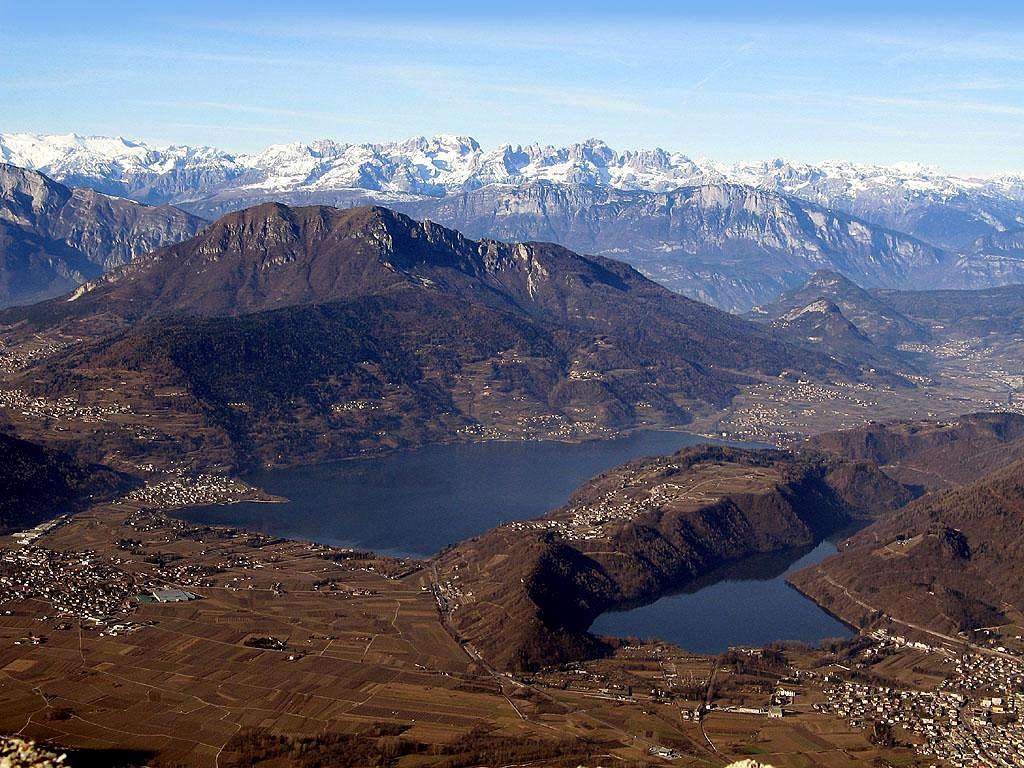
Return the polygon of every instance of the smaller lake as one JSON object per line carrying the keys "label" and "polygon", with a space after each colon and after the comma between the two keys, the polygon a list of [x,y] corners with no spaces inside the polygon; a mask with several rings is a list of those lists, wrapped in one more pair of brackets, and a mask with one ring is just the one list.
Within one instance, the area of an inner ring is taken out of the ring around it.
{"label": "smaller lake", "polygon": [[642,431],[620,438],[580,443],[546,441],[443,444],[371,458],[259,472],[246,476],[246,480],[273,494],[290,500],[283,504],[244,503],[187,509],[178,514],[184,519],[198,523],[240,527],[282,537],[315,541],[334,546],[367,549],[396,556],[426,557],[464,539],[479,535],[502,523],[537,517],[565,503],[576,488],[597,474],[632,459],[675,452],[683,447],[709,441],[691,433],[666,431]]}
{"label": "smaller lake", "polygon": [[731,646],[762,646],[786,640],[815,644],[824,639],[853,636],[852,630],[827,613],[785,582],[786,575],[819,562],[836,552],[835,536],[833,541],[823,541],[813,547],[754,556],[716,569],[688,586],[685,591],[663,597],[649,604],[622,611],[605,613],[594,622],[591,633],[620,637],[658,638],[699,653],[714,654],[723,652]]}

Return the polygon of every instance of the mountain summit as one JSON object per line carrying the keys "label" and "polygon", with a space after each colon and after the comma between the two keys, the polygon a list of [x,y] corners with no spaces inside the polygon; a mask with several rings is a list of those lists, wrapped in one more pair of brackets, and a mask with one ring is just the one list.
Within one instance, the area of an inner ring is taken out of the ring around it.
{"label": "mountain summit", "polygon": [[471,137],[445,135],[386,143],[356,144],[325,140],[279,144],[254,153],[235,154],[208,147],[154,147],[131,139],[67,135],[0,134],[0,161],[44,172],[57,180],[147,202],[185,204],[203,216],[241,207],[275,195],[283,201],[336,203],[370,192],[383,202],[468,191],[492,184],[519,185],[538,181],[663,193],[685,186],[731,183],[789,195],[858,217],[884,227],[906,232],[944,248],[965,248],[984,235],[1024,225],[1024,177],[1012,175],[981,177],[960,176],[921,166],[902,164],[888,166],[833,162],[806,164],[777,159],[730,165],[657,148],[617,151],[596,138],[566,146],[504,144],[487,150]]}

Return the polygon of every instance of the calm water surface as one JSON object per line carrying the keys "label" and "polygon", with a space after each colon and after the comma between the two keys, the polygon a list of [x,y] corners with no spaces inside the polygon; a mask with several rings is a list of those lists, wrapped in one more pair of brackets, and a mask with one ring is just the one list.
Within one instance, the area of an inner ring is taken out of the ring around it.
{"label": "calm water surface", "polygon": [[291,500],[284,504],[245,503],[186,510],[181,516],[196,523],[233,525],[284,537],[312,540],[335,546],[364,548],[399,556],[429,556],[451,544],[482,533],[502,523],[537,517],[565,503],[578,486],[598,473],[635,458],[669,453],[707,440],[684,432],[645,431],[621,438],[577,444],[553,442],[494,442],[435,446],[373,458],[255,473],[245,478],[262,489]]}
{"label": "calm water surface", "polygon": [[[429,556],[447,546],[508,521],[533,518],[565,503],[579,484],[607,469],[634,458],[668,453],[706,440],[686,433],[649,431],[611,440],[579,444],[549,442],[442,445],[375,458],[255,473],[246,479],[289,502],[282,504],[245,503],[185,510],[181,516],[196,523],[232,525],[284,537],[373,550],[399,556]],[[717,653],[732,645],[761,645],[778,640],[816,641],[850,634],[848,629],[784,583],[784,574],[834,553],[835,545],[825,541],[813,549],[753,557],[714,572],[682,593],[665,597],[648,605],[600,617],[592,630],[601,634],[661,638],[698,652]]]}
{"label": "calm water surface", "polygon": [[656,638],[674,643],[691,651],[712,654],[723,652],[731,646],[761,646],[784,640],[816,643],[827,638],[850,637],[853,632],[786,583],[785,578],[788,574],[823,560],[837,551],[835,541],[823,541],[812,548],[753,556],[737,563],[717,569],[679,593],[666,596],[652,603],[624,611],[606,613],[599,617],[591,628],[593,633],[622,637]]}

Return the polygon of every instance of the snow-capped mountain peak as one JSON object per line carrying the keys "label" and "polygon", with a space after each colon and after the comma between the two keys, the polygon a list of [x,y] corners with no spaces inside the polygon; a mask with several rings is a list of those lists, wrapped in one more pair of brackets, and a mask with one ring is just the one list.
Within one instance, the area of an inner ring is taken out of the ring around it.
{"label": "snow-capped mountain peak", "polygon": [[[982,236],[1024,226],[1024,176],[959,176],[920,164],[868,165],[839,161],[808,164],[782,158],[730,165],[659,148],[618,151],[596,137],[566,146],[504,144],[488,150],[470,136],[447,134],[382,143],[354,144],[327,139],[273,145],[254,153],[234,154],[210,147],[156,146],[116,136],[0,134],[0,161],[43,172],[57,180],[147,202],[193,203],[210,200],[249,201],[286,195],[312,200],[335,200],[373,196],[381,200],[439,197],[496,184],[518,186],[541,182],[585,187],[667,192],[681,187],[725,183],[753,187],[796,197],[926,239],[945,247],[962,247]],[[956,226],[949,228],[947,220],[933,221],[936,204],[949,211]],[[230,201],[210,207],[216,212],[230,207]]]}
{"label": "snow-capped mountain peak", "polygon": [[521,183],[543,179],[564,183],[586,183],[659,192],[689,184],[730,182],[792,193],[826,184],[849,193],[863,188],[906,189],[951,194],[980,188],[1021,189],[1024,178],[1010,174],[996,177],[967,177],[944,173],[936,168],[915,163],[898,163],[888,166],[833,162],[806,164],[778,158],[759,163],[727,165],[658,148],[617,151],[601,139],[591,138],[563,147],[535,144],[526,146],[506,144],[487,151],[471,136],[446,134],[385,143],[355,144],[326,139],[272,145],[256,153],[234,154],[211,147],[155,146],[121,137],[0,133],[0,160],[46,173],[59,181],[72,176],[102,180],[133,174],[163,174],[200,165],[243,171],[262,171],[266,178],[252,177],[249,182],[275,188],[283,184],[315,183],[326,175],[335,180],[390,185],[397,177],[400,188],[411,184],[427,195],[469,183]]}

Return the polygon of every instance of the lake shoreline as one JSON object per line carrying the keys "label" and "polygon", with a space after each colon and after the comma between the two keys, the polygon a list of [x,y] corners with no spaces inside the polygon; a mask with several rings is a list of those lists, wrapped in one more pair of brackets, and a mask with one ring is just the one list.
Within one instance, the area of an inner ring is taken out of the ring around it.
{"label": "lake shoreline", "polygon": [[[288,501],[270,506],[265,503],[216,505],[176,511],[175,517],[194,523],[221,525],[277,536],[428,563],[447,550],[470,541],[510,522],[543,519],[566,503],[583,484],[617,466],[648,457],[663,456],[704,444],[721,445],[723,441],[680,429],[670,430],[636,430],[630,436],[569,442],[562,440],[484,440],[424,446],[383,456],[350,457],[297,468],[263,471],[246,476],[245,481]],[[806,621],[792,638],[809,642],[837,634],[828,623],[807,619],[807,607],[816,605],[787,586],[772,598],[779,605],[802,604],[795,612]],[[633,606],[625,605],[599,613],[589,627],[595,635],[615,636],[653,634],[641,630],[607,631],[601,620],[605,615],[627,613]],[[713,577],[676,585],[674,591],[694,590],[697,599],[719,579]],[[756,560],[756,556],[721,563],[714,571],[726,573]],[[659,636],[689,650],[706,651],[706,647],[670,636]],[[638,602],[649,605],[672,597],[661,592]],[[792,552],[792,559],[799,559],[821,542]],[[763,554],[777,562],[786,558],[782,550]],[[722,624],[721,633],[726,633],[725,620],[709,619]],[[788,564],[784,562],[775,568],[780,574]]]}

